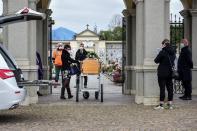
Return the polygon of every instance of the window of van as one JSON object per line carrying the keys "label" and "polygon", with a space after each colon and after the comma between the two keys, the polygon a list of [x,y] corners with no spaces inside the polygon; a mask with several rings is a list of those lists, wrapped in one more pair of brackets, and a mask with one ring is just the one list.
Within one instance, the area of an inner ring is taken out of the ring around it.
{"label": "window of van", "polygon": [[[5,52],[0,48],[0,53],[6,63],[10,70],[16,70],[16,68],[12,61],[11,60]],[[2,60],[1,58],[0,60]],[[2,61],[1,63],[3,63]]]}

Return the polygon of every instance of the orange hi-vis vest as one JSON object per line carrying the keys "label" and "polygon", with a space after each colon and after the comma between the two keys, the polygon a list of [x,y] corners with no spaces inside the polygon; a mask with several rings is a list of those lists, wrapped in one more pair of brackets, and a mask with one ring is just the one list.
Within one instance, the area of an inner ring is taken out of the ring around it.
{"label": "orange hi-vis vest", "polygon": [[61,61],[62,50],[57,50],[53,52],[54,65],[57,66],[62,66],[62,59]]}

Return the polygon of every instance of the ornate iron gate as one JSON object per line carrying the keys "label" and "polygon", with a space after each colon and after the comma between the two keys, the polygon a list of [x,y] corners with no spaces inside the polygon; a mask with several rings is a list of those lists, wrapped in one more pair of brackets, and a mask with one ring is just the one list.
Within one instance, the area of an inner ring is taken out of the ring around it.
{"label": "ornate iron gate", "polygon": [[181,39],[185,38],[184,37],[184,24],[183,19],[179,17],[179,19],[175,14],[174,17],[171,13],[170,22],[170,41],[172,45],[176,48],[177,48],[177,51],[180,52],[180,43]]}
{"label": "ornate iron gate", "polygon": [[[184,37],[184,24],[183,19],[179,17],[179,19],[175,14],[174,17],[171,13],[170,22],[170,41],[172,45],[176,48],[178,55],[180,52],[180,43],[181,39],[185,38]],[[182,94],[184,92],[181,82],[178,80],[173,79],[173,83],[174,93],[180,93]]]}

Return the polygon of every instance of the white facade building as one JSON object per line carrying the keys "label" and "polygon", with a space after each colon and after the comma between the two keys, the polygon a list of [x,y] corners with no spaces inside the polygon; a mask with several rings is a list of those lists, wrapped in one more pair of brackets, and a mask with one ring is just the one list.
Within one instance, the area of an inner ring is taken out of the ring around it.
{"label": "white facade building", "polygon": [[101,40],[99,39],[99,35],[92,31],[87,28],[87,29],[76,35],[75,40],[67,41],[53,41],[53,50],[57,49],[56,48],[56,44],[58,43],[69,44],[71,45],[72,52],[71,57],[74,58],[76,53],[79,48],[81,43],[83,43],[86,50],[89,51],[97,53],[97,54],[103,62],[105,64],[106,64],[110,61],[114,61],[119,63],[120,65],[122,62],[122,42],[120,41],[109,41]]}

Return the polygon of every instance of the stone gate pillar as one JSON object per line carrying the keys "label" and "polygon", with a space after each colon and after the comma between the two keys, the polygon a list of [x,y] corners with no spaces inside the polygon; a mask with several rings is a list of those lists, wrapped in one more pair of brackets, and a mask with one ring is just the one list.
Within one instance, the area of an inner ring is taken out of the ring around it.
{"label": "stone gate pillar", "polygon": [[[197,94],[197,58],[196,60],[197,56],[197,50],[196,52],[197,48],[197,7],[196,5],[196,9],[194,9],[190,10],[192,17],[192,37],[191,35],[192,39],[192,56],[193,60],[194,68],[192,72],[192,86],[193,90],[192,94]],[[197,4],[197,1],[196,2]]]}
{"label": "stone gate pillar", "polygon": [[137,0],[135,1],[136,7],[136,49],[136,56],[135,54],[136,59],[136,63],[133,69],[135,72],[135,79],[136,77],[135,84],[136,90],[135,101],[138,105],[139,104],[143,103],[144,93],[144,82],[143,73],[142,66],[143,68],[144,51],[144,1],[142,0]]}
{"label": "stone gate pillar", "polygon": [[161,47],[161,43],[164,38],[169,38],[169,13],[169,6],[170,0],[135,0],[137,10],[136,21],[136,65],[134,69],[136,73],[136,95],[135,100],[138,104],[142,103],[145,105],[154,105],[158,103],[159,99],[159,90],[157,76],[157,67],[155,63],[154,64],[154,59],[156,56],[156,48]]}
{"label": "stone gate pillar", "polygon": [[184,38],[187,38],[190,44],[192,41],[192,36],[191,38],[192,34],[192,27],[191,29],[192,25],[192,18],[190,12],[190,10],[187,9],[183,10],[179,13],[183,16],[184,20]]}
{"label": "stone gate pillar", "polygon": [[[28,21],[30,22],[26,22],[14,24],[7,26],[3,29],[3,35],[4,43],[8,49],[14,57],[15,58],[18,65],[22,70],[25,78],[27,80],[33,80],[37,79],[37,75],[36,56],[36,21]],[[4,8],[3,13],[6,14],[11,14],[25,7],[29,7],[34,10],[36,10],[36,5],[38,1],[39,0],[3,0],[3,4]],[[34,87],[25,87],[27,90],[27,96],[25,101],[24,104],[37,103],[38,99],[36,91],[38,90]]]}
{"label": "stone gate pillar", "polygon": [[184,3],[185,4],[185,9],[179,13],[184,17],[184,37],[188,39],[191,44],[192,50],[192,56],[194,64],[194,68],[192,72],[192,87],[193,89],[192,94],[197,94],[197,80],[196,82],[197,78],[197,61],[196,59],[197,55],[196,51],[197,47],[197,36],[196,38],[197,34],[197,1],[195,0],[193,0],[192,5],[193,6],[186,6],[188,4]]}
{"label": "stone gate pillar", "polygon": [[[41,21],[37,21],[37,51],[40,53],[42,61],[43,67],[43,71],[44,75],[43,79],[46,80],[50,79],[49,78],[49,67],[48,54],[49,56],[48,52],[49,48],[48,49],[49,45],[49,33],[48,24],[49,26],[48,18],[49,16],[46,10],[44,9],[38,9],[39,12],[46,13],[46,17],[47,17],[45,20]],[[50,94],[50,87],[48,86],[40,86],[39,90],[41,94],[46,95]]]}
{"label": "stone gate pillar", "polygon": [[125,75],[125,81],[124,92],[122,93],[127,94],[135,93],[135,88],[133,88],[132,83],[132,72],[131,68],[134,62],[133,56],[134,50],[134,46],[136,38],[135,37],[135,27],[136,23],[135,20],[136,22],[135,15],[135,9],[131,9],[133,10],[123,10],[123,15],[125,16],[126,20],[126,50],[125,48],[126,52],[126,58]]}

